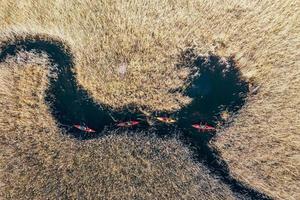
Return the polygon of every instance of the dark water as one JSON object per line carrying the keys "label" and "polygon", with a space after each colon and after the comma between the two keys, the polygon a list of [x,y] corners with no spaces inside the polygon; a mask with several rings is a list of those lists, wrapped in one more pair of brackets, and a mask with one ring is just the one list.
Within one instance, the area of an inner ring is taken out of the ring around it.
{"label": "dark water", "polygon": [[[104,105],[101,105],[94,102],[84,89],[80,88],[77,84],[74,72],[73,73],[74,59],[68,48],[58,41],[45,41],[37,39],[38,40],[18,40],[14,43],[5,45],[0,49],[0,62],[3,62],[8,55],[15,55],[19,50],[34,51],[39,53],[43,52],[47,54],[53,65],[51,69],[52,73],[57,74],[56,78],[50,78],[50,87],[48,88],[46,100],[49,104],[53,115],[62,128],[66,129],[70,136],[81,140],[85,140],[103,136],[111,130],[116,129],[116,122],[139,119],[142,123],[132,130],[138,132],[139,130],[155,132],[158,136],[167,136],[171,133],[180,132],[179,138],[194,151],[195,159],[207,165],[211,172],[231,188],[238,198],[253,199],[270,199],[270,198],[242,184],[231,177],[226,163],[218,157],[218,153],[208,145],[209,141],[214,138],[214,133],[200,133],[191,127],[192,124],[202,122],[214,126],[223,122],[219,114],[226,109],[231,113],[235,113],[244,105],[247,94],[249,92],[248,83],[242,79],[240,73],[235,66],[233,59],[222,60],[220,57],[214,55],[200,56],[193,54],[191,49],[183,52],[184,58],[182,62],[178,67],[190,67],[192,72],[188,87],[184,94],[194,99],[191,104],[174,113],[160,113],[160,115],[167,116],[178,119],[176,123],[171,125],[159,124],[150,127],[146,122],[146,117],[139,113],[134,105],[131,105],[121,111],[117,112]],[[98,132],[89,134],[80,131],[72,127],[72,125],[82,123]],[[194,58],[189,60],[189,57]]]}

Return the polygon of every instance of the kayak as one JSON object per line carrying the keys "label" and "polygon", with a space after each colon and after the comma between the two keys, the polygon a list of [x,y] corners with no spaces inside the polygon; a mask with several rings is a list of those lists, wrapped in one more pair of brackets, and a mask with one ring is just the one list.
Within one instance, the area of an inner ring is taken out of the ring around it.
{"label": "kayak", "polygon": [[74,125],[74,127],[80,130],[88,133],[92,133],[96,132],[96,131],[86,126],[78,125]]}
{"label": "kayak", "polygon": [[156,119],[162,122],[172,124],[170,123],[174,123],[177,121],[171,118],[165,117],[157,117]]}
{"label": "kayak", "polygon": [[131,127],[139,124],[139,121],[128,121],[126,122],[121,122],[116,125],[119,127]]}
{"label": "kayak", "polygon": [[213,131],[217,130],[213,127],[208,125],[194,124],[191,126],[197,129],[197,130],[205,132],[206,131]]}

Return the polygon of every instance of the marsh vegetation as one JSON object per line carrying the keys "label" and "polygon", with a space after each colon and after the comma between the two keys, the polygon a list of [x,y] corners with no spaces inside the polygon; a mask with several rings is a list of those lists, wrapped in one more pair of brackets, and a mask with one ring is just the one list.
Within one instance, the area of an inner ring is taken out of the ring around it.
{"label": "marsh vegetation", "polygon": [[[193,97],[185,93],[192,84],[189,80],[193,72],[188,60],[183,68],[178,66],[178,57],[187,49],[193,48],[200,55],[218,55],[225,58],[232,58],[243,76],[250,83],[249,92],[260,85],[258,93],[247,97],[247,103],[239,112],[238,118],[225,112],[220,115],[232,122],[224,129],[218,130],[216,137],[207,144],[216,148],[228,165],[230,175],[250,186],[277,199],[299,199],[299,136],[299,92],[300,83],[298,65],[299,27],[299,2],[294,0],[258,1],[165,1],[88,1],[38,1],[25,0],[21,2],[6,0],[0,2],[0,47],[2,56],[5,48],[17,41],[39,40],[60,43],[74,59],[72,74],[77,87],[83,89],[93,103],[117,111],[131,109],[131,105],[136,105],[134,112],[139,112],[148,119],[153,113],[173,113],[193,105]],[[83,196],[87,198],[172,199],[196,199],[200,197],[208,199],[232,199],[236,197],[229,187],[212,174],[205,166],[193,161],[191,151],[176,139],[164,139],[149,135],[114,132],[109,136],[80,142],[66,134],[52,111],[56,99],[46,98],[53,78],[59,78],[47,69],[52,68],[51,55],[40,52],[26,52],[18,51],[16,55],[0,63],[0,138],[1,196],[8,199],[57,197],[76,198]],[[119,66],[126,66],[126,73],[120,77]],[[79,110],[73,116],[83,112]]]}

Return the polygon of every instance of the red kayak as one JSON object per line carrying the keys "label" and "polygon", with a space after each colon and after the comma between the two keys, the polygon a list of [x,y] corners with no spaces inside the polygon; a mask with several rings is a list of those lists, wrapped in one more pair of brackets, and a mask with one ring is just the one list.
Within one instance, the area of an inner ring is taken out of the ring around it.
{"label": "red kayak", "polygon": [[125,122],[122,122],[117,124],[118,127],[131,127],[139,124],[141,122],[137,121],[129,121]]}
{"label": "red kayak", "polygon": [[213,131],[217,130],[213,127],[208,125],[197,124],[195,124],[191,126],[195,128],[198,130],[204,132],[209,131]]}
{"label": "red kayak", "polygon": [[96,131],[86,126],[78,125],[74,125],[74,127],[84,132],[91,133],[97,132]]}

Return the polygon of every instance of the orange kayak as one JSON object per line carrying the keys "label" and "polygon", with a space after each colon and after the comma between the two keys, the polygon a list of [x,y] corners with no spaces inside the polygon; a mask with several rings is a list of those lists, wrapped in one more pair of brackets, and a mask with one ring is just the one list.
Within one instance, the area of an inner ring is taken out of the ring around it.
{"label": "orange kayak", "polygon": [[78,125],[74,125],[74,127],[80,130],[88,133],[92,133],[96,132],[96,131],[86,126]]}
{"label": "orange kayak", "polygon": [[172,124],[170,123],[174,123],[177,121],[171,118],[165,117],[157,117],[156,119],[162,122]]}

